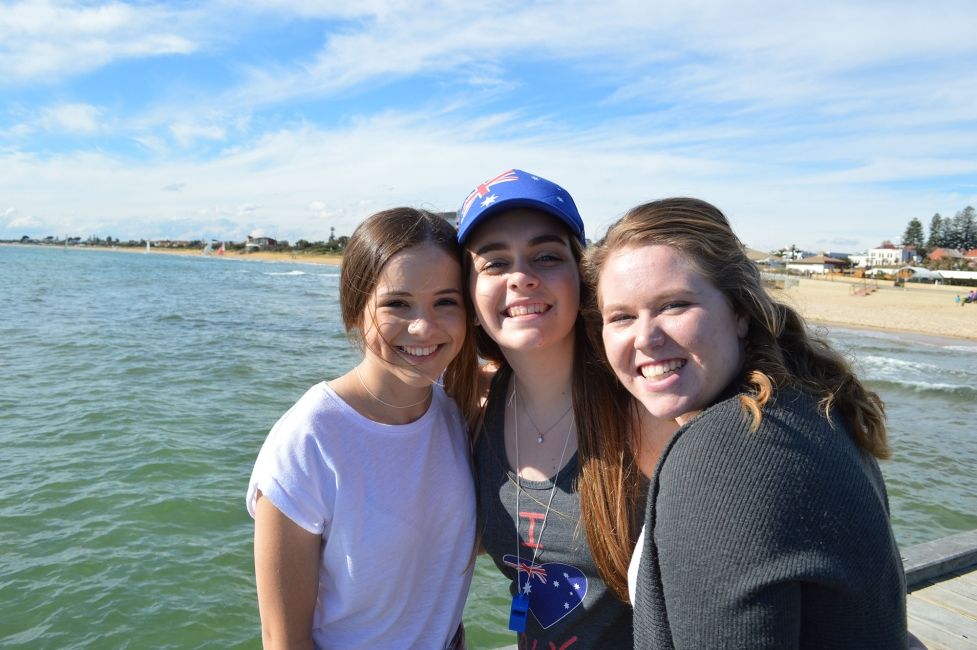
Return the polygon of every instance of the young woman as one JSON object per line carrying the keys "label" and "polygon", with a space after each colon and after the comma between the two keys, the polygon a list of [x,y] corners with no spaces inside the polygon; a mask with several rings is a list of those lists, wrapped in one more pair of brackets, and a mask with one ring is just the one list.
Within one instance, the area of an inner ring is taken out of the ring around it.
{"label": "young woman", "polygon": [[681,425],[665,449],[649,487],[644,528],[634,556],[635,647],[694,648],[729,647],[774,648],[907,647],[904,575],[889,521],[887,496],[876,460],[888,455],[882,402],[854,376],[847,362],[824,342],[811,336],[797,312],[768,298],[757,271],[719,209],[699,200],[678,198],[638,205],[613,226],[589,256],[590,279],[595,282],[607,359],[621,382],[654,417],[674,419]]}
{"label": "young woman", "polygon": [[636,409],[587,340],[580,312],[581,299],[587,296],[578,267],[585,241],[583,223],[569,194],[555,183],[519,170],[511,170],[475,187],[460,210],[458,239],[464,245],[467,286],[474,306],[479,354],[498,368],[491,384],[482,425],[477,429],[474,455],[479,504],[481,544],[511,583],[510,629],[520,632],[520,648],[623,648],[632,644],[631,612],[626,601],[626,572],[636,535],[636,514],[640,497],[638,474],[630,440]]}
{"label": "young woman", "polygon": [[344,253],[339,297],[346,331],[362,346],[363,359],[354,369],[339,378],[313,386],[274,426],[259,454],[249,485],[247,506],[255,521],[255,569],[265,648],[448,648],[463,647],[462,613],[470,582],[475,529],[475,507],[465,415],[473,417],[477,408],[477,364],[454,229],[438,215],[400,207],[373,215],[356,228]]}

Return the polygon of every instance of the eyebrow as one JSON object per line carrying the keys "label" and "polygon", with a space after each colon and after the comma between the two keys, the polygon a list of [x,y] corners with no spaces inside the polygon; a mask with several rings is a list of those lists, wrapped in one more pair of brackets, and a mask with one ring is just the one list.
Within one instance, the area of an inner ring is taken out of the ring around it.
{"label": "eyebrow", "polygon": [[[393,290],[380,292],[378,295],[386,297],[411,297],[415,294],[409,291],[401,289],[397,289]],[[435,295],[443,295],[456,294],[461,295],[461,290],[456,288],[443,288],[435,292]]]}
{"label": "eyebrow", "polygon": [[[564,238],[558,235],[547,233],[531,238],[528,242],[528,246],[536,246],[547,243],[553,243],[568,247]],[[509,249],[508,245],[502,242],[491,242],[473,251],[477,255],[482,256],[486,253]]]}
{"label": "eyebrow", "polygon": [[[686,296],[696,299],[701,293],[689,288],[683,289],[667,289],[653,296],[653,300],[646,301],[637,308],[640,309],[650,304],[665,302],[671,300],[680,299]],[[604,303],[602,299],[598,297],[598,310],[602,312],[605,311],[615,311],[619,310],[628,311],[635,309],[635,305],[621,302],[613,303]]]}

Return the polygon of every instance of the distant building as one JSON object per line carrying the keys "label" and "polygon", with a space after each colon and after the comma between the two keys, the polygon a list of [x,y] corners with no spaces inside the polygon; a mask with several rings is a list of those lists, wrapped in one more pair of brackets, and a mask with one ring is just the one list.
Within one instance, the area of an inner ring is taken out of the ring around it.
{"label": "distant building", "polygon": [[787,263],[787,267],[788,271],[793,271],[805,274],[822,274],[842,270],[848,263],[844,260],[833,258],[823,254],[819,254],[802,259]]}
{"label": "distant building", "polygon": [[963,255],[964,259],[966,260],[969,266],[973,267],[977,266],[977,249],[973,249],[966,251]]}
{"label": "distant building", "polygon": [[901,267],[910,263],[915,256],[915,248],[906,246],[897,246],[887,241],[882,243],[879,247],[871,249],[867,252],[867,257],[864,266],[869,267]]}
{"label": "distant building", "polygon": [[763,267],[776,268],[783,267],[784,263],[781,257],[774,253],[770,253],[747,247],[743,247],[748,258],[756,264]]}
{"label": "distant building", "polygon": [[946,259],[963,259],[965,255],[958,250],[949,248],[937,248],[931,251],[927,257],[931,261],[938,261]]}
{"label": "distant building", "polygon": [[793,246],[789,248],[785,248],[775,252],[775,254],[785,261],[793,261],[800,260],[813,255],[813,252],[801,250]]}
{"label": "distant building", "polygon": [[253,237],[249,235],[246,240],[245,245],[245,252],[255,252],[269,250],[276,247],[278,244],[277,240],[269,237]]}

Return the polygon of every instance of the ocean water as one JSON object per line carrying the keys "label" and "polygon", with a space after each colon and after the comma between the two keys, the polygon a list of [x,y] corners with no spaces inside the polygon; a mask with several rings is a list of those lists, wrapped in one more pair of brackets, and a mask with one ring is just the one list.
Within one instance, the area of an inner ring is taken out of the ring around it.
{"label": "ocean water", "polygon": [[[258,648],[260,640],[251,555],[252,523],[244,508],[244,493],[254,458],[271,424],[313,383],[345,372],[359,356],[345,339],[338,308],[338,268],[213,258],[0,246],[0,646],[7,648]],[[886,400],[894,458],[884,464],[897,536],[904,546],[977,526],[977,342],[836,329],[828,337],[855,359],[864,378]],[[508,597],[491,564],[481,558],[466,613],[471,648],[494,648],[513,641],[504,628]]]}

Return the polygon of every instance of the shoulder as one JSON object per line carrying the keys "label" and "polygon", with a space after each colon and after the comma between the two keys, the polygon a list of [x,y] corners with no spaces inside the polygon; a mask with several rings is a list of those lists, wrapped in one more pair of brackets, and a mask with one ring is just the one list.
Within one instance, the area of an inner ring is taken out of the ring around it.
{"label": "shoulder", "polygon": [[280,417],[270,431],[265,445],[311,445],[322,446],[329,437],[329,432],[344,429],[344,422],[354,419],[356,414],[324,381],[313,386]]}
{"label": "shoulder", "polygon": [[740,400],[742,393],[737,393],[706,409],[677,432],[667,453],[671,460],[678,461],[689,455],[699,458],[704,455],[719,454],[725,457],[733,453],[740,453],[750,457],[773,455],[771,460],[824,451],[826,447],[851,448],[852,442],[848,431],[839,418],[829,418],[820,410],[815,397],[797,390],[786,389],[778,392],[764,407],[760,425],[756,431],[751,430],[752,417],[745,412]]}
{"label": "shoulder", "polygon": [[458,430],[467,435],[467,425],[460,408],[453,398],[447,394],[443,388],[439,385],[435,384],[433,387],[433,402],[432,407],[443,420],[446,426],[454,430]]}
{"label": "shoulder", "polygon": [[735,512],[744,530],[786,531],[795,535],[799,529],[815,537],[818,528],[836,520],[838,513],[854,510],[877,511],[884,516],[879,488],[867,462],[839,418],[828,419],[819,409],[816,398],[795,390],[783,390],[765,407],[760,427],[755,432],[750,430],[750,417],[743,413],[738,394],[709,408],[677,432],[661,463],[653,489],[660,516],[680,518],[699,517],[717,524]]}

